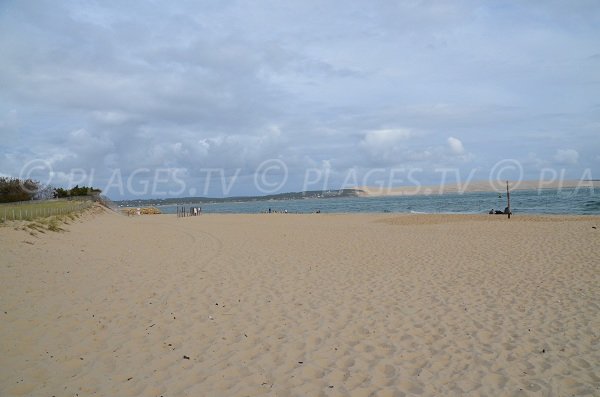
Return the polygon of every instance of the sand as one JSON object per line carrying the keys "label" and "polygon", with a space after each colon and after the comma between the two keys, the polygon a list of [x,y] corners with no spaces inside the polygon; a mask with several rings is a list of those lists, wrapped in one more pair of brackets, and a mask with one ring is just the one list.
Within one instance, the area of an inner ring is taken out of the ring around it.
{"label": "sand", "polygon": [[34,235],[0,226],[0,396],[447,396],[600,396],[600,217],[529,217],[473,216],[278,214],[246,215],[207,215],[179,219],[172,215],[128,217],[104,212],[66,226],[66,231]]}

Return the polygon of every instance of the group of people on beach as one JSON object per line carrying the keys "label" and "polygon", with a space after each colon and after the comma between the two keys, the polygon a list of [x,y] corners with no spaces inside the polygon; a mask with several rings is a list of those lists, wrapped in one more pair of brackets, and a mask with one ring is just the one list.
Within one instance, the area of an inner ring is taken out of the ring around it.
{"label": "group of people on beach", "polygon": [[193,207],[181,206],[177,206],[176,213],[177,213],[177,217],[181,217],[198,216],[202,214],[202,207]]}
{"label": "group of people on beach", "polygon": [[[262,213],[270,213],[268,214],[275,213],[282,213],[287,214],[288,212],[288,210],[287,209],[283,210],[275,210],[271,208],[267,209],[269,210],[263,210]],[[320,214],[322,210],[318,209],[312,212],[315,213]],[[296,212],[297,215],[300,212]]]}
{"label": "group of people on beach", "polygon": [[264,213],[288,213],[287,209],[285,210],[273,210],[270,208],[269,207],[268,211],[264,211]]}

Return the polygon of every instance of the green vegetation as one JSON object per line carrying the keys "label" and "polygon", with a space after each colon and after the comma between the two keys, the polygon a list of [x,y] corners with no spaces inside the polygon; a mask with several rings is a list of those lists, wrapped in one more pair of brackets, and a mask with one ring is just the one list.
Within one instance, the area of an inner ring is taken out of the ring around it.
{"label": "green vegetation", "polygon": [[[14,178],[0,177],[0,223],[18,220],[30,220],[60,216],[68,216],[90,207],[94,200],[101,201],[100,196],[101,190],[86,186],[79,187],[78,185],[70,189],[56,188],[49,186],[43,186],[37,181],[29,179],[25,180]],[[58,224],[50,222],[44,225],[48,230],[59,229]]]}
{"label": "green vegetation", "polygon": [[40,189],[40,183],[31,179],[23,180],[15,178],[0,177],[0,203],[26,201],[32,199]]}
{"label": "green vegetation", "polygon": [[65,230],[59,226],[63,223],[66,223],[62,217],[53,216],[48,218],[39,219],[35,221],[29,223],[21,227],[22,231],[23,230],[29,231],[30,234],[35,236],[37,233],[41,233],[45,234],[47,231],[51,231],[56,232]]}
{"label": "green vegetation", "polygon": [[91,187],[85,186],[79,187],[77,184],[74,188],[68,189],[58,188],[54,190],[54,194],[55,198],[77,197],[82,196],[90,196],[99,195],[102,190]]}
{"label": "green vegetation", "polygon": [[47,231],[58,232],[64,231],[62,225],[69,224],[71,220],[77,219],[80,215],[79,213],[72,213],[67,215],[63,215],[53,216],[45,218],[39,218],[35,220],[25,224],[17,224],[14,230],[21,230],[29,232],[30,235],[35,236],[39,233],[45,234]]}
{"label": "green vegetation", "polygon": [[0,203],[23,202],[33,200],[41,200],[55,198],[64,198],[88,196],[89,197],[96,197],[100,195],[101,190],[90,186],[81,186],[77,185],[69,189],[57,188],[50,186],[44,186],[38,181],[30,179],[25,180],[16,178],[0,177]]}

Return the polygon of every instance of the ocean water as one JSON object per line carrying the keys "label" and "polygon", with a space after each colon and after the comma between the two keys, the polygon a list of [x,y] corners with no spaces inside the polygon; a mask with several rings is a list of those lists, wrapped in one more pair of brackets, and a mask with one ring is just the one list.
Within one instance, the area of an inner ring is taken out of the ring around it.
{"label": "ocean water", "polygon": [[[186,207],[194,206],[201,207],[204,213],[260,213],[270,210],[279,212],[298,213],[312,213],[319,210],[323,213],[402,213],[476,214],[487,213],[492,209],[503,210],[506,206],[506,195],[490,192],[473,192],[460,194],[455,193],[423,195],[410,195],[387,197],[362,197],[261,201],[218,203],[187,203]],[[511,192],[511,207],[513,214],[555,214],[600,215],[600,189],[581,187],[576,189],[557,189],[518,191]],[[167,205],[159,207],[163,213],[176,213],[176,205]]]}

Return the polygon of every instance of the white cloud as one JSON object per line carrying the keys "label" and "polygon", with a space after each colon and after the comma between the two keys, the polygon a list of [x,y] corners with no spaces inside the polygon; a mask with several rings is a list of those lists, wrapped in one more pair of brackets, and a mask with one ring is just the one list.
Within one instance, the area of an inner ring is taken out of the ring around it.
{"label": "white cloud", "polygon": [[563,164],[573,165],[577,163],[579,159],[579,154],[576,150],[572,149],[558,149],[553,157],[556,162]]}
{"label": "white cloud", "polygon": [[457,155],[461,155],[465,154],[465,150],[462,141],[457,138],[453,137],[449,137],[447,140],[448,145],[452,154]]}
{"label": "white cloud", "polygon": [[405,144],[414,134],[408,129],[400,128],[394,129],[385,129],[371,130],[366,132],[362,140],[359,145],[367,154],[371,159],[382,164],[388,164],[399,163],[402,159],[402,153],[405,148]]}
{"label": "white cloud", "polygon": [[395,145],[410,138],[413,135],[410,130],[401,128],[397,129],[381,129],[368,131],[365,135],[363,142],[368,146],[379,147],[386,147]]}
{"label": "white cloud", "polygon": [[[0,13],[0,137],[0,171],[15,176],[31,158],[52,159],[55,172],[68,175],[70,168],[95,168],[98,179],[117,168],[125,175],[136,168],[169,166],[189,169],[192,176],[198,168],[224,168],[229,175],[239,168],[249,172],[267,158],[284,158],[301,177],[307,167],[320,167],[325,161],[343,174],[349,168],[396,166],[409,167],[482,166],[506,156],[530,160],[526,168],[551,166],[551,162],[593,168],[600,152],[597,89],[589,82],[597,81],[600,8],[571,3],[550,3],[542,10],[525,2],[499,8],[487,4],[411,2],[345,2],[334,0],[316,6],[311,2],[204,2],[147,4],[133,0],[109,5],[60,0],[51,2],[9,2]],[[576,141],[582,149],[560,149]]]}

